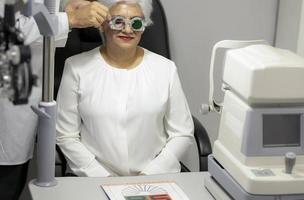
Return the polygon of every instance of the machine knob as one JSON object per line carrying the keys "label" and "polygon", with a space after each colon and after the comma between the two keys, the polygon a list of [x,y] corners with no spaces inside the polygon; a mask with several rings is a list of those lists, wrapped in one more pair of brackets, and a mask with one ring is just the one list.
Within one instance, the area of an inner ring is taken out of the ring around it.
{"label": "machine knob", "polygon": [[288,174],[292,174],[292,171],[294,166],[296,162],[296,154],[292,152],[287,152],[285,155],[285,172]]}

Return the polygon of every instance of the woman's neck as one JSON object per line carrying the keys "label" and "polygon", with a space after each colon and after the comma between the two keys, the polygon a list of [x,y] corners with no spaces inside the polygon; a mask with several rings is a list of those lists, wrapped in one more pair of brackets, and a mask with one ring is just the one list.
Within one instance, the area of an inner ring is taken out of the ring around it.
{"label": "woman's neck", "polygon": [[133,49],[123,50],[121,49],[111,48],[107,46],[103,47],[101,47],[100,50],[101,54],[106,61],[106,62],[112,66],[117,68],[130,69],[134,68],[141,62],[143,54],[143,50],[141,48],[137,47]]}

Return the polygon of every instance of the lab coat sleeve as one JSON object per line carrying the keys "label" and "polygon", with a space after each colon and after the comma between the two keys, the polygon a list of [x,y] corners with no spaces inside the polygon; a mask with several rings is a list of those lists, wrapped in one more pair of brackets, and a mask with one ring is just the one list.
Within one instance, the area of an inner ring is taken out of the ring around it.
{"label": "lab coat sleeve", "polygon": [[174,72],[171,81],[170,89],[170,93],[168,101],[167,110],[164,119],[164,123],[165,129],[168,135],[167,143],[160,153],[154,158],[142,172],[142,174],[150,175],[150,174],[173,173],[180,172],[181,168],[179,161],[188,148],[193,142],[193,137],[194,127],[192,117],[184,94],[181,85],[177,72],[175,65],[174,68]]}
{"label": "lab coat sleeve", "polygon": [[[28,45],[34,42],[41,43],[42,43],[42,36],[41,36],[37,25],[36,22],[33,17],[26,17],[22,15],[17,15],[17,21],[16,25],[23,33],[25,37],[25,44]],[[69,26],[67,14],[64,12],[60,12],[56,14],[58,18],[58,32],[56,36],[55,37],[55,43],[56,47],[64,47],[66,42],[69,30]]]}
{"label": "lab coat sleeve", "polygon": [[81,119],[80,115],[78,111],[79,91],[79,77],[76,72],[77,70],[73,69],[73,65],[67,60],[65,65],[61,83],[57,99],[57,114],[58,112],[56,127],[57,134],[56,139],[57,144],[59,145],[65,156],[70,167],[75,174],[79,176],[98,177],[103,177],[110,176],[110,174],[95,158],[95,157],[86,147],[81,141],[80,137],[81,123]]}

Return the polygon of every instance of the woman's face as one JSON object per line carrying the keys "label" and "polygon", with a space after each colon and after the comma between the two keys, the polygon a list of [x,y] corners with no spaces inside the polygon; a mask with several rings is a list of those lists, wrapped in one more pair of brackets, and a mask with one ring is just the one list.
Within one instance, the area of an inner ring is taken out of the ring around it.
{"label": "woman's face", "polygon": [[[133,31],[129,24],[126,24],[122,30],[112,30],[107,22],[103,26],[103,30],[105,34],[106,40],[106,45],[109,46],[114,46],[125,50],[128,49],[136,48],[138,44],[139,43],[143,32],[141,32]],[[120,16],[124,18],[125,19],[130,20],[134,18],[135,17],[139,17],[143,18],[143,14],[141,8],[136,4],[119,3],[113,6],[112,6],[109,12],[111,16],[112,17],[116,16]]]}

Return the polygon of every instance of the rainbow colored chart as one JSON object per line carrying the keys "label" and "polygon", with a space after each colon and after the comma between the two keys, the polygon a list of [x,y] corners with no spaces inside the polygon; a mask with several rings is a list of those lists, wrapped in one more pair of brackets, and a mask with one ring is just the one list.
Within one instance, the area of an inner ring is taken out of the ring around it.
{"label": "rainbow colored chart", "polygon": [[169,195],[166,190],[159,186],[145,184],[143,185],[132,185],[125,188],[122,192],[123,195],[126,200],[172,200],[172,199]]}
{"label": "rainbow colored chart", "polygon": [[175,182],[153,182],[147,183],[135,183],[119,184],[103,185],[101,186],[107,196],[111,200],[190,200],[186,195],[181,189]]}
{"label": "rainbow colored chart", "polygon": [[128,200],[172,200],[170,196],[167,194],[161,194],[159,195],[151,195],[135,196],[125,196],[125,199]]}

